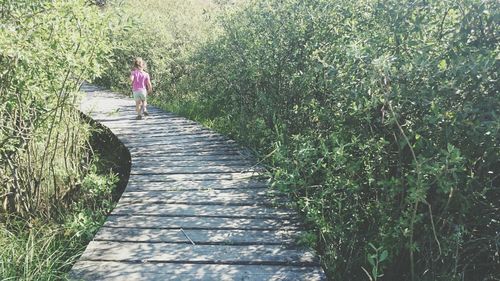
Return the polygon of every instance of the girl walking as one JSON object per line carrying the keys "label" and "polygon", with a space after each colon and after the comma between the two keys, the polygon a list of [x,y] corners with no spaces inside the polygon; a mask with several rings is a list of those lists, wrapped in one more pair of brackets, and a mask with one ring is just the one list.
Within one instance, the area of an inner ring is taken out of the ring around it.
{"label": "girl walking", "polygon": [[142,119],[142,116],[148,116],[147,105],[147,95],[152,93],[152,87],[149,74],[144,71],[145,67],[145,62],[138,56],[134,61],[134,67],[130,75],[130,78],[132,85],[133,96],[136,103],[136,109],[137,115],[136,119]]}

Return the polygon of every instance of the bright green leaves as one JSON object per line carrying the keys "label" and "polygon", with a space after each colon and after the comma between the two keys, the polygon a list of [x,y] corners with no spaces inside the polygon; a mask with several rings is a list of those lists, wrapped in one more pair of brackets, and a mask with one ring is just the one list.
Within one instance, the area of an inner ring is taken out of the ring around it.
{"label": "bright green leaves", "polygon": [[[35,1],[12,1],[8,0],[1,4],[0,25],[5,28],[0,29],[0,61],[3,67],[0,73],[0,104],[5,105],[0,108],[0,190],[2,206],[11,206],[1,210],[23,216],[52,216],[50,212],[51,206],[61,204],[60,196],[75,188],[85,171],[80,165],[84,155],[88,131],[80,123],[80,118],[76,110],[77,92],[82,81],[90,79],[99,73],[102,63],[110,49],[110,44],[106,36],[108,31],[109,14],[81,0]],[[3,194],[12,194],[8,198]]]}
{"label": "bright green leaves", "polygon": [[377,280],[385,275],[382,272],[382,268],[381,264],[386,260],[388,256],[388,252],[387,250],[383,250],[383,247],[375,247],[372,243],[368,243],[371,249],[369,251],[373,253],[367,255],[367,259],[371,267],[371,270],[369,274],[366,269],[362,268],[367,274],[369,279],[373,281]]}
{"label": "bright green leaves", "polygon": [[[173,5],[163,18],[154,14],[148,19],[133,15],[138,22],[147,22],[146,32],[126,37],[135,27],[116,37],[115,64],[106,75],[115,87],[122,82],[130,58],[136,55],[146,56],[163,96],[158,101],[197,118],[204,119],[217,128],[264,152],[272,165],[275,186],[294,195],[300,208],[315,228],[332,280],[365,279],[364,267],[373,280],[391,272],[390,280],[411,280],[410,268],[415,267],[415,276],[424,276],[430,280],[457,280],[470,273],[488,276],[494,266],[486,257],[495,255],[492,219],[480,217],[484,207],[490,215],[498,208],[497,179],[499,152],[498,40],[495,31],[499,8],[498,1],[462,0],[458,1],[433,1],[253,0],[237,5],[220,6],[207,12],[218,20],[193,31],[200,19],[194,11],[192,25],[185,24],[185,8],[194,2],[188,1],[184,6],[170,0],[166,6],[156,1],[154,9],[161,11]],[[468,246],[478,250],[481,254],[472,258],[479,267],[463,267],[460,262],[469,254],[462,250],[466,239],[483,242]],[[462,229],[460,239],[448,239],[457,229]],[[366,240],[380,246],[375,249],[366,247]],[[143,42],[139,48],[130,47],[137,42]],[[415,258],[410,265],[410,252]]]}
{"label": "bright green leaves", "polygon": [[447,67],[447,63],[445,59],[443,59],[439,62],[438,66],[439,70],[444,71],[445,71]]}

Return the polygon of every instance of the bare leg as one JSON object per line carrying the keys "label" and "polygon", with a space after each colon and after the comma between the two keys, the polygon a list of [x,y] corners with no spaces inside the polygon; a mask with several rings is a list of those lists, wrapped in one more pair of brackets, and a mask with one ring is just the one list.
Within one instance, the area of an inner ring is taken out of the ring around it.
{"label": "bare leg", "polygon": [[147,101],[146,98],[143,102],[143,109],[144,115],[147,115],[145,116],[149,115],[147,111]]}
{"label": "bare leg", "polygon": [[136,102],[136,111],[138,116],[142,115],[141,112],[141,107],[142,101],[138,100],[134,101]]}

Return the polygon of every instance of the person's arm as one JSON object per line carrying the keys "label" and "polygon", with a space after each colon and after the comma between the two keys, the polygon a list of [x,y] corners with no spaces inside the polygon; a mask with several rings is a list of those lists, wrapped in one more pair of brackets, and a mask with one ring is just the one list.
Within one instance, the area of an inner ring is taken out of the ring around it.
{"label": "person's arm", "polygon": [[134,75],[132,74],[130,74],[129,78],[131,85],[132,87],[133,85],[134,79]]}
{"label": "person's arm", "polygon": [[152,87],[151,80],[150,82],[150,78],[148,75],[147,84],[147,89],[149,94],[151,94],[153,90]]}

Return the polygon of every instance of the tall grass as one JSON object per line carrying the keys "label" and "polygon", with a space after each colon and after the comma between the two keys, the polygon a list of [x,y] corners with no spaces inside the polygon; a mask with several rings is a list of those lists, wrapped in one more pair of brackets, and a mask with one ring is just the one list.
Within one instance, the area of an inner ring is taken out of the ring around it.
{"label": "tall grass", "polygon": [[112,198],[118,178],[113,174],[104,174],[92,167],[93,171],[85,177],[82,183],[82,191],[85,195],[78,196],[79,200],[74,202],[69,208],[60,211],[58,216],[49,220],[43,219],[29,219],[11,216],[4,222],[0,224],[0,275],[0,280],[58,280],[65,279],[68,271],[82,253],[88,243],[103,223],[114,205]]}
{"label": "tall grass", "polygon": [[63,278],[65,273],[70,267],[81,251],[82,245],[77,246],[79,243],[74,243],[76,239],[64,237],[64,229],[56,225],[36,225],[30,229],[15,229],[10,231],[4,227],[0,228],[0,246],[3,252],[0,256],[0,276],[5,280],[59,280]]}

